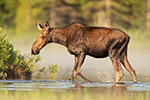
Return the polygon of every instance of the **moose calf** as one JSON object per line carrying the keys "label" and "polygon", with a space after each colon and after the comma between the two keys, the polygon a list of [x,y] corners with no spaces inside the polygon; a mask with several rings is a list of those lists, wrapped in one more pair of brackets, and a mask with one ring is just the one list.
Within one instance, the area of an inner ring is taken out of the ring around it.
{"label": "moose calf", "polygon": [[109,56],[112,62],[115,72],[115,82],[118,83],[124,75],[121,65],[122,62],[122,64],[131,75],[135,83],[137,80],[135,71],[130,64],[127,58],[127,48],[129,41],[130,37],[124,32],[120,30],[115,28],[97,27],[92,27],[87,25],[80,22],[74,22],[69,25],[65,27],[59,28],[52,28],[50,27],[48,22],[46,21],[44,25],[46,27],[44,27],[40,24],[36,22],[37,27],[40,31],[41,32],[37,35],[37,39],[34,43],[32,47],[32,54],[36,55],[39,54],[40,50],[49,43],[53,43],[51,42],[57,43],[63,45],[67,48],[69,53],[75,56],[75,64],[73,70],[70,80],[71,78],[73,82],[76,80],[76,76],[78,75],[84,79],[85,81],[89,81],[80,71],[80,69],[83,63],[86,56],[87,55],[97,58],[102,58],[107,57]]}

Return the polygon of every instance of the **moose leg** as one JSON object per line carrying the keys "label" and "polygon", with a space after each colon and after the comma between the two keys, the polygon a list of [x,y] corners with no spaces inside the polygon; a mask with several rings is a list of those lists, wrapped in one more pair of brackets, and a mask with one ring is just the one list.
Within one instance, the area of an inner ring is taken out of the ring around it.
{"label": "moose leg", "polygon": [[137,79],[135,71],[130,64],[127,58],[127,49],[124,49],[126,50],[122,53],[121,58],[121,62],[129,73],[130,73],[135,83],[137,83]]}
{"label": "moose leg", "polygon": [[75,81],[76,80],[76,76],[78,75],[86,81],[88,81],[86,77],[80,72],[80,69],[84,61],[86,54],[84,51],[86,47],[85,46],[80,44],[79,45],[75,44],[77,45],[72,45],[68,47],[68,50],[70,53],[75,55],[75,63],[73,71],[73,74],[69,76],[71,77],[69,78],[70,80],[72,76],[72,81]]}
{"label": "moose leg", "polygon": [[76,71],[77,75],[78,75],[86,81],[88,82],[92,82],[88,80],[80,71],[80,69],[84,61],[85,57],[86,56],[84,52],[80,52],[80,54],[78,56],[78,63]]}
{"label": "moose leg", "polygon": [[78,75],[86,81],[90,81],[80,72],[80,69],[83,63],[85,58],[85,54],[81,52],[78,56],[75,56],[75,64],[73,69],[73,73],[74,74],[70,75],[69,81],[70,80],[72,79],[73,83],[76,79],[77,74]]}
{"label": "moose leg", "polygon": [[115,77],[115,82],[118,83],[119,83],[119,82],[124,75],[120,62],[120,58],[111,58],[114,69],[116,78]]}
{"label": "moose leg", "polygon": [[72,74],[73,73],[72,75],[71,73],[69,80],[71,80],[75,81],[75,79],[74,79],[76,76],[76,69],[78,62],[78,56],[75,56],[75,62],[73,70]]}

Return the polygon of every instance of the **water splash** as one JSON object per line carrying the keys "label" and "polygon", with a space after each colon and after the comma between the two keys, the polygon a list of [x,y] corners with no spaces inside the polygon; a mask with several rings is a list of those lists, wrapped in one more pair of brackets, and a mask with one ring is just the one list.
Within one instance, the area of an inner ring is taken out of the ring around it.
{"label": "water splash", "polygon": [[114,81],[111,75],[112,74],[107,73],[109,72],[102,71],[98,73],[98,77],[102,82],[107,83],[114,83]]}

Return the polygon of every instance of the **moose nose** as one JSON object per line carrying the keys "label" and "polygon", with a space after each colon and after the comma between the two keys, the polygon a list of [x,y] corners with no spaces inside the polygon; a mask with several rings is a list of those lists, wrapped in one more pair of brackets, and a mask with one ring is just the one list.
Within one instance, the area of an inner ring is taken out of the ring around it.
{"label": "moose nose", "polygon": [[31,54],[35,54],[32,48],[31,53]]}
{"label": "moose nose", "polygon": [[33,48],[31,51],[31,52],[33,55],[37,55],[41,52],[40,51],[39,49],[34,50]]}

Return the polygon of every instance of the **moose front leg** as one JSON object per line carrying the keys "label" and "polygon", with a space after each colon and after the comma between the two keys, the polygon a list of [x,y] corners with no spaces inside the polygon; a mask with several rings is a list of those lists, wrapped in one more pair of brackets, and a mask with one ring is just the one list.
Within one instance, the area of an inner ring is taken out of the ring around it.
{"label": "moose front leg", "polygon": [[71,74],[69,79],[70,81],[72,78],[73,83],[76,79],[77,74],[78,75],[82,78],[87,82],[92,82],[88,80],[80,71],[80,69],[84,61],[85,57],[86,56],[84,52],[79,52],[81,53],[77,56],[75,56],[75,63],[73,71],[73,72],[72,76]]}
{"label": "moose front leg", "polygon": [[83,80],[84,78],[84,81],[88,82],[92,82],[86,78],[80,71],[80,69],[84,61],[85,57],[86,56],[84,52],[80,52],[80,54],[78,56],[78,63],[76,71],[77,75],[79,75]]}
{"label": "moose front leg", "polygon": [[78,56],[75,56],[75,62],[73,70],[72,74],[73,73],[72,75],[71,73],[69,80],[75,81],[74,77],[75,79],[76,77],[76,69],[78,62]]}
{"label": "moose front leg", "polygon": [[[85,57],[86,56],[84,52],[81,52],[79,53],[78,57],[77,57],[78,59],[77,59],[77,66],[75,70],[75,73],[80,76],[82,79],[84,79],[84,81],[86,81],[86,82],[92,82],[87,79],[80,71],[80,69],[84,61]],[[75,78],[73,74],[73,80]],[[74,73],[73,73],[74,74]]]}

